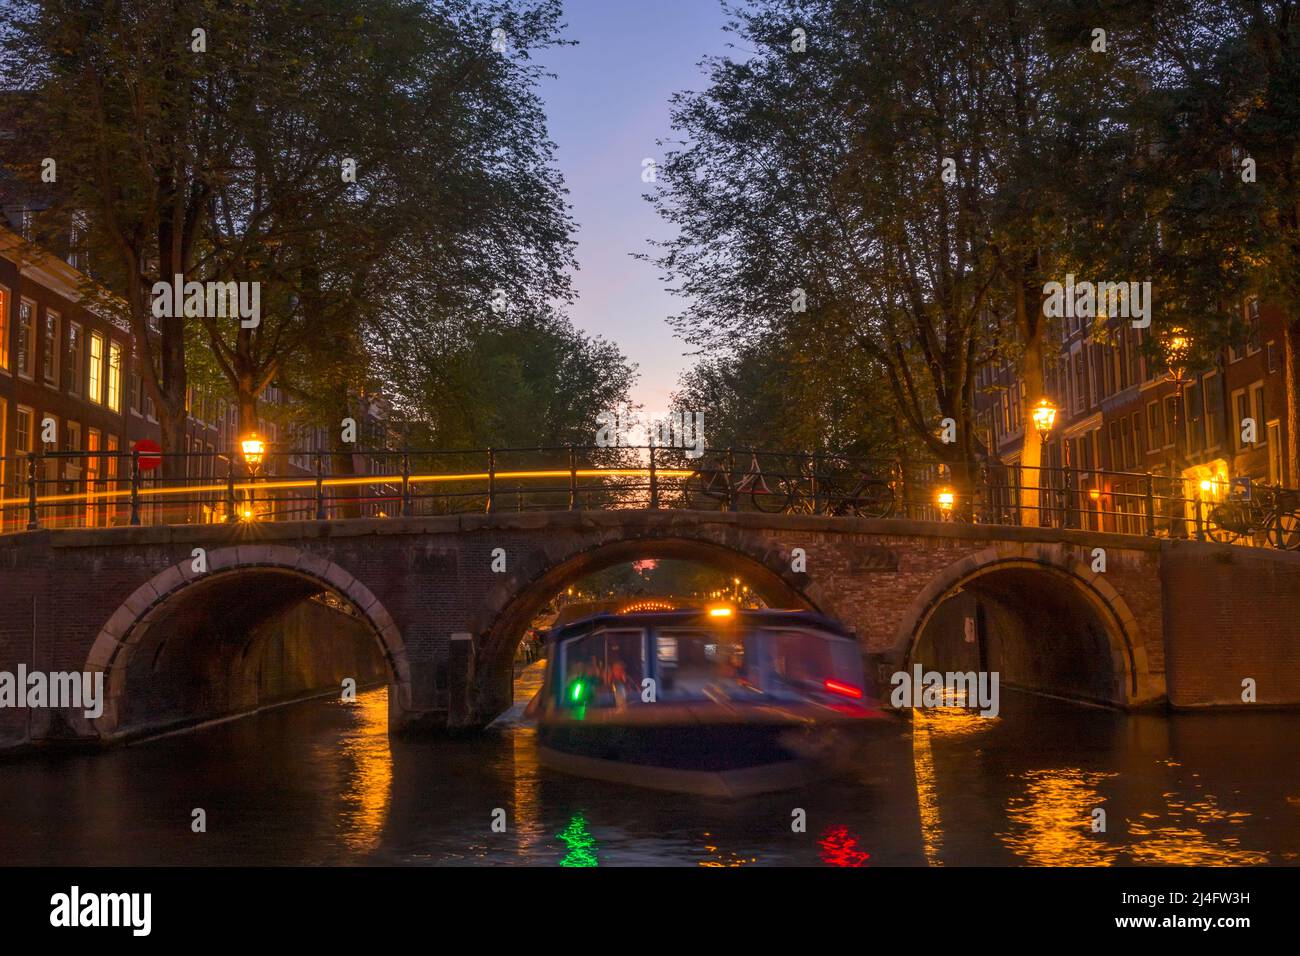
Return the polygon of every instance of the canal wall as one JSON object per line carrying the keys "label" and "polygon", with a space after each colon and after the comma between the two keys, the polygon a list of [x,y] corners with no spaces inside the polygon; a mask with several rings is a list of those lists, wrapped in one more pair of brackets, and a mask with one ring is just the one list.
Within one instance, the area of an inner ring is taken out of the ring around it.
{"label": "canal wall", "polygon": [[1243,706],[1244,681],[1254,681],[1255,704],[1300,705],[1300,563],[1280,561],[1278,555],[1263,551],[1225,546],[1213,549],[1173,542],[1166,550],[1162,564],[1162,587],[1171,598],[1165,603],[1164,629],[1169,703],[1175,707]]}

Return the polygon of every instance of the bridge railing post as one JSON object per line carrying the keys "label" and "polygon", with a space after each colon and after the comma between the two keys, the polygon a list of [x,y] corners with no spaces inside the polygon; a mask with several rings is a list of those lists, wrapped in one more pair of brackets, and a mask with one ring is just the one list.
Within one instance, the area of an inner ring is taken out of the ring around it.
{"label": "bridge railing post", "polygon": [[27,530],[37,530],[39,526],[39,517],[37,479],[38,466],[37,461],[37,455],[33,452],[27,452],[28,516]]}
{"label": "bridge railing post", "polygon": [[817,463],[815,454],[805,449],[803,456],[808,460],[808,471],[813,513],[816,514],[820,513],[820,500],[819,502],[820,491],[817,474]]}
{"label": "bridge railing post", "polygon": [[140,504],[139,497],[141,478],[138,449],[132,449],[131,454],[130,516],[129,521],[130,525],[137,526],[141,524],[140,513]]}
{"label": "bridge railing post", "polygon": [[403,517],[410,517],[412,513],[412,504],[410,476],[410,459],[409,450],[404,447],[402,454],[401,495],[402,500],[401,513]]}
{"label": "bridge railing post", "polygon": [[315,469],[316,473],[315,488],[315,520],[325,520],[326,512],[323,481],[324,481],[324,463],[323,454],[318,451],[315,456]]}
{"label": "bridge railing post", "polygon": [[649,446],[649,508],[653,510],[658,509],[659,505],[658,489],[656,475],[656,447],[652,439]]}
{"label": "bridge railing post", "polygon": [[1195,514],[1196,536],[1198,541],[1206,541],[1206,535],[1202,495],[1198,492],[1195,497]]}
{"label": "bridge railing post", "polygon": [[568,449],[569,486],[568,497],[568,510],[572,511],[577,510],[577,461],[576,450],[570,442]]}
{"label": "bridge railing post", "polygon": [[234,474],[235,468],[233,452],[231,456],[228,460],[228,466],[226,480],[227,523],[233,523],[237,521],[235,490],[235,479]]}
{"label": "bridge railing post", "polygon": [[737,494],[734,476],[735,472],[734,455],[733,449],[729,448],[726,450],[727,510],[731,512],[737,511]]}
{"label": "bridge railing post", "polygon": [[496,475],[495,452],[494,448],[488,448],[488,489],[486,505],[486,513],[493,513],[495,506],[495,481]]}
{"label": "bridge railing post", "polygon": [[1146,513],[1145,532],[1147,536],[1154,536],[1156,532],[1154,486],[1154,477],[1149,471],[1145,476],[1145,489]]}

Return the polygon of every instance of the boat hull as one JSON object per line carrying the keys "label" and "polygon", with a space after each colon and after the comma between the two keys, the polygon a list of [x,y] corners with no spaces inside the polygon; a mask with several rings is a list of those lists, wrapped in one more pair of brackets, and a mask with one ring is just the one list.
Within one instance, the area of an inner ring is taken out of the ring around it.
{"label": "boat hull", "polygon": [[543,722],[538,727],[539,757],[542,766],[568,774],[646,788],[707,796],[733,798],[799,787],[835,773],[834,764],[829,758],[850,727],[792,722],[736,722],[716,724],[592,724],[576,721]]}

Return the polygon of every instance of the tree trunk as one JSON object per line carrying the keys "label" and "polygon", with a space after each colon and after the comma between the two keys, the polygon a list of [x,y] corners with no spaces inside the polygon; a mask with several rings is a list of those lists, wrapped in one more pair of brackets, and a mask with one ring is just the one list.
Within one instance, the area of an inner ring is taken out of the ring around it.
{"label": "tree trunk", "polygon": [[[353,455],[354,445],[343,442],[342,427],[343,420],[352,416],[346,387],[341,387],[336,393],[335,403],[338,410],[337,421],[329,426],[331,449],[331,473],[336,476],[354,476],[356,472],[355,461]],[[343,497],[336,509],[340,517],[359,517],[362,512],[360,502],[356,500],[362,490],[360,486],[351,485],[342,487],[339,492]]]}
{"label": "tree trunk", "polygon": [[[1287,433],[1284,472],[1280,477],[1282,484],[1292,488],[1300,488],[1300,394],[1296,391],[1300,385],[1300,322],[1287,324],[1284,333],[1284,377],[1285,425]],[[1267,429],[1267,422],[1259,422],[1256,428]]]}
{"label": "tree trunk", "polygon": [[1043,321],[1031,323],[1032,332],[1025,339],[1019,374],[1025,388],[1025,393],[1021,408],[1023,436],[1020,464],[1020,505],[1021,523],[1029,528],[1042,526],[1040,505],[1042,489],[1047,486],[1042,469],[1044,442],[1034,423],[1033,414],[1034,405],[1046,392],[1043,368],[1044,360]]}

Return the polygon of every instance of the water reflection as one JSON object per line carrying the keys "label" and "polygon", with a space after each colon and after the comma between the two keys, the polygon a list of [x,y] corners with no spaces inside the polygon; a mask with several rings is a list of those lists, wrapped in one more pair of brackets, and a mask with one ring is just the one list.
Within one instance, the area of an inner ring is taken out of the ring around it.
{"label": "water reflection", "polygon": [[1014,826],[1013,831],[997,834],[1003,843],[1026,862],[1034,865],[1055,866],[1110,866],[1119,854],[1117,848],[1104,841],[1103,831],[1094,831],[1095,809],[1105,810],[1105,799],[1098,788],[1105,779],[1116,776],[1112,773],[1085,772],[1077,767],[1053,770],[1033,770],[1021,775],[1026,791],[1008,801],[1007,818]]}
{"label": "water reflection", "polygon": [[563,867],[593,867],[598,865],[598,859],[595,851],[596,841],[588,831],[586,821],[582,814],[575,814],[565,829],[556,836],[567,846],[568,852],[558,863]]}
{"label": "water reflection", "polygon": [[[326,699],[301,703],[187,734],[96,754],[48,755],[0,763],[0,857],[15,864],[103,865],[198,864],[524,864],[578,866],[795,864],[820,866],[969,865],[1295,864],[1300,851],[1300,718],[1292,714],[1126,715],[1003,692],[1001,716],[987,719],[958,709],[923,712],[849,754],[843,776],[801,790],[730,801],[660,793],[559,775],[538,767],[533,729],[510,720],[483,735],[435,740],[388,738],[386,691],[363,692],[354,705]],[[200,844],[188,825],[193,807],[207,809],[209,826]],[[807,833],[790,831],[793,807],[806,811]],[[495,808],[506,810],[506,832],[494,832],[490,824]],[[1107,829],[1093,833],[1092,811],[1105,809]]]}
{"label": "water reflection", "polygon": [[[379,846],[390,805],[393,776],[392,756],[387,735],[388,708],[386,689],[360,694],[354,704],[356,723],[344,733],[338,742],[340,759],[351,764],[343,773],[339,828],[342,838],[350,850],[360,853],[371,852]],[[329,746],[333,741],[317,742],[315,749],[318,759],[330,759]]]}

